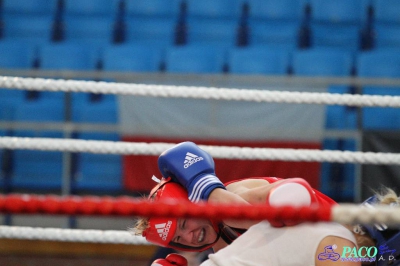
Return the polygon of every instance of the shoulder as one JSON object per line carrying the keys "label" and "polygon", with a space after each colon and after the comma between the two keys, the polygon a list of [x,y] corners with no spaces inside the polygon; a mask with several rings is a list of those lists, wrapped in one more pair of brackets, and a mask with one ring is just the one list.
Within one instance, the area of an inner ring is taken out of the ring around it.
{"label": "shoulder", "polygon": [[315,256],[315,266],[337,266],[340,259],[340,264],[340,265],[349,266],[360,266],[361,264],[360,262],[348,261],[341,261],[340,258],[345,250],[352,250],[353,248],[357,248],[356,244],[351,240],[345,238],[334,236],[326,236],[319,244]]}

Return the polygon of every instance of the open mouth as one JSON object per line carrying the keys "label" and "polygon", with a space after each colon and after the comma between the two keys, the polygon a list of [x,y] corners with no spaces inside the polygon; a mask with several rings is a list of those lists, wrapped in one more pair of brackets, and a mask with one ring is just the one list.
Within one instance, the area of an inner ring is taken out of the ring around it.
{"label": "open mouth", "polygon": [[200,232],[198,236],[198,240],[197,238],[198,243],[202,243],[200,242],[204,241],[205,235],[205,230],[203,227],[200,231]]}

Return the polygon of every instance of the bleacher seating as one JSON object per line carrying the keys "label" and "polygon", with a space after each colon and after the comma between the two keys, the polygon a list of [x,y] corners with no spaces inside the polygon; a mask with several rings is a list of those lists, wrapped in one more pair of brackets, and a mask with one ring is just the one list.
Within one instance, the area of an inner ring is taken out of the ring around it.
{"label": "bleacher seating", "polygon": [[[324,162],[321,166],[321,174],[320,185],[321,183],[320,191],[329,196],[341,202],[352,202],[354,199],[355,177],[355,165],[348,163],[330,163]],[[355,151],[357,150],[356,143],[353,139],[325,139],[323,142],[323,150],[332,150]]]}
{"label": "bleacher seating", "polygon": [[208,45],[187,45],[182,47],[170,47],[166,52],[166,59],[165,63],[167,72],[192,73],[222,73],[224,69],[225,59],[226,61],[226,49],[219,47],[211,47]]}
{"label": "bleacher seating", "polygon": [[177,19],[181,11],[181,0],[140,0],[142,1],[134,0],[125,0],[125,9],[126,17],[130,18],[131,17],[141,17],[146,18],[144,17],[151,18],[158,17],[173,18]]}
{"label": "bleacher seating", "polygon": [[362,32],[367,27],[368,15],[368,2],[365,0],[354,0],[350,1],[344,0],[331,1],[317,0],[310,0],[311,16],[310,14],[311,46],[316,47],[325,46],[340,47],[356,51],[362,47]]}
{"label": "bleacher seating", "polygon": [[281,21],[302,21],[305,17],[306,13],[305,12],[307,1],[301,0],[248,0],[247,3],[248,3],[249,13],[248,15],[250,20],[256,20]]}
{"label": "bleacher seating", "polygon": [[306,37],[302,30],[306,22],[306,6],[307,2],[302,0],[286,0],[282,1],[278,0],[247,0],[248,10],[248,36],[250,44],[257,44],[274,45],[297,48],[303,40]]}
{"label": "bleacher seating", "polygon": [[372,0],[372,5],[374,13],[374,16],[375,22],[382,23],[396,24],[400,24],[400,2],[396,0]]}
{"label": "bleacher seating", "polygon": [[115,22],[113,18],[107,17],[97,17],[93,18],[81,16],[77,17],[75,16],[66,16],[64,19],[64,41],[78,43],[82,43],[91,45],[93,47],[101,47],[108,44],[112,43],[114,40],[114,32]]}
{"label": "bleacher seating", "polygon": [[107,123],[116,124],[118,121],[118,113],[117,100],[115,95],[101,95],[101,97],[97,98],[90,94],[78,93],[74,93],[72,101],[72,121],[78,123]]}
{"label": "bleacher seating", "polygon": [[387,49],[381,49],[369,51],[362,52],[358,54],[357,59],[357,64],[358,76],[363,77],[386,77],[395,78],[400,76],[400,70],[398,66],[400,58],[400,46],[399,48]]}
{"label": "bleacher seating", "polygon": [[2,6],[3,12],[8,15],[21,16],[25,16],[23,17],[30,16],[55,16],[58,6],[58,0],[32,0],[28,1],[22,0],[3,0]]}
{"label": "bleacher seating", "polygon": [[[11,181],[11,186],[13,190],[58,190],[61,188],[62,178],[62,153],[58,152],[39,151],[29,150],[13,150],[13,169]],[[47,120],[52,121],[53,118],[56,119],[54,114],[48,114],[54,112],[50,109],[47,109],[45,114],[38,108],[22,108],[25,110],[18,110],[16,119],[23,121],[35,119],[39,120]],[[21,137],[59,138],[62,138],[62,133],[58,132],[18,130],[14,132],[14,136]]]}
{"label": "bleacher seating", "polygon": [[97,50],[88,45],[84,45],[80,43],[54,43],[52,44],[44,45],[40,47],[39,54],[40,68],[50,70],[48,69],[65,70],[92,70],[96,69],[96,65],[99,59],[99,55]]}
{"label": "bleacher seating", "polygon": [[[85,153],[81,153],[76,155],[78,156],[78,161],[74,175],[74,180],[72,184],[72,188],[77,191],[99,191],[101,192],[122,191],[122,160],[121,155],[93,154]],[[120,141],[118,134],[96,133],[83,133],[78,135],[79,139],[91,140]]]}
{"label": "bleacher seating", "polygon": [[393,24],[379,23],[375,23],[374,30],[373,28],[374,34],[374,45],[375,49],[392,48],[399,48],[400,46],[400,23],[397,25]]}
{"label": "bleacher seating", "polygon": [[243,11],[243,4],[246,2],[243,0],[205,0],[201,1],[193,0],[186,0],[187,10],[187,14],[188,18],[209,19],[214,19],[233,20],[238,22],[242,15]]}
{"label": "bleacher seating", "polygon": [[3,38],[6,40],[16,40],[25,42],[31,44],[42,44],[50,42],[52,39],[53,22],[54,24],[53,16],[16,16],[5,14],[3,17],[4,28],[3,31]]}
{"label": "bleacher seating", "polygon": [[102,60],[103,64],[103,71],[122,71],[145,72],[156,72],[161,70],[163,58],[164,49],[154,46],[143,45],[125,44],[119,45],[111,45],[104,48]]}
{"label": "bleacher seating", "polygon": [[[33,46],[28,45],[23,42],[8,40],[10,41],[0,41],[0,68],[19,69],[31,69],[34,63],[35,55],[35,50]],[[0,89],[0,120],[5,120],[12,121],[14,118],[15,110],[19,103],[24,100],[25,91],[4,89]]]}
{"label": "bleacher seating", "polygon": [[64,16],[97,17],[107,17],[116,19],[118,13],[119,7],[119,0],[64,0]]}
{"label": "bleacher seating", "polygon": [[[340,130],[353,130],[357,129],[357,109],[354,107],[338,105],[326,106],[326,117],[325,126],[327,129]],[[327,89],[329,93],[342,94],[352,94],[352,88],[345,86],[331,86]]]}
{"label": "bleacher seating", "polygon": [[270,48],[263,46],[251,46],[253,47],[235,48],[229,50],[228,63],[229,73],[236,74],[254,74],[277,75],[284,75],[288,74],[289,69],[290,65],[290,54],[289,50],[282,49],[276,48]]}
{"label": "bleacher seating", "polygon": [[287,48],[292,49],[296,49],[299,45],[300,32],[301,24],[296,21],[286,21],[278,23],[265,21],[252,21],[249,26],[251,33],[249,36],[249,45],[254,45],[261,46],[259,45],[273,46]]}
{"label": "bleacher seating", "polygon": [[133,17],[127,19],[126,30],[126,43],[138,43],[155,46],[164,46],[173,45],[175,42],[175,32],[177,23],[176,19],[167,17],[168,18],[141,18]]}
{"label": "bleacher seating", "polygon": [[226,19],[203,19],[189,18],[187,24],[187,43],[196,45],[199,44],[205,45],[209,44],[212,45],[216,45],[224,47],[231,47],[236,45],[238,36],[238,23],[236,20]]}
{"label": "bleacher seating", "polygon": [[34,45],[21,41],[11,39],[9,40],[4,40],[0,41],[0,68],[21,69],[29,69],[33,67],[36,54],[35,55],[36,50]]}
{"label": "bleacher seating", "polygon": [[352,54],[346,51],[339,50],[335,49],[325,48],[315,48],[317,49],[300,50],[293,53],[293,72],[295,75],[312,76],[350,76],[353,66],[353,59]]}
{"label": "bleacher seating", "polygon": [[0,89],[0,120],[7,121],[14,121],[15,111],[16,113],[16,108],[24,101],[25,97],[25,91],[17,90]]}
{"label": "bleacher seating", "polygon": [[[400,49],[383,49],[385,50],[380,50],[365,52],[361,53],[358,57],[357,64],[358,76],[363,77],[373,77],[377,78],[379,77],[400,78]],[[400,129],[400,110],[397,108],[369,107],[364,107],[362,121],[364,129]],[[400,88],[396,87],[370,86],[364,86],[363,89],[364,94],[383,95],[400,95]]]}

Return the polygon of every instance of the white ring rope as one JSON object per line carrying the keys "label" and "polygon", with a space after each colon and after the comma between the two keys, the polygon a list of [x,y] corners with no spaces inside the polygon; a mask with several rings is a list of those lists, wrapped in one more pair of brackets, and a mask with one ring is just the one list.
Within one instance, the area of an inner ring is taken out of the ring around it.
{"label": "white ring rope", "polygon": [[0,238],[13,239],[43,240],[50,241],[77,242],[104,243],[121,244],[144,245],[150,245],[150,243],[146,241],[144,237],[131,235],[128,231],[116,230],[94,230],[72,229],[46,228],[34,227],[9,226],[0,226]]}
{"label": "white ring rope", "polygon": [[183,86],[152,85],[106,82],[85,81],[54,79],[30,78],[0,76],[0,88],[11,88],[23,90],[48,91],[81,92],[88,92],[92,93],[129,95],[159,97],[193,98],[200,99],[225,100],[286,103],[309,104],[343,105],[354,106],[370,106],[393,107],[400,107],[400,96],[357,95],[301,92],[277,91],[242,89]]}
{"label": "white ring rope", "polygon": [[[106,231],[98,230],[68,229],[46,228],[23,227],[13,226],[0,226],[0,238],[13,239],[45,240],[52,241],[77,242],[106,243],[122,244],[145,245],[150,245],[142,236],[135,236],[127,231],[110,230]],[[355,224],[359,223],[366,224],[385,224],[391,227],[395,227],[399,228],[400,222],[400,207],[378,206],[375,208],[364,208],[359,205],[353,204],[340,204],[342,205],[332,207],[332,216],[331,221],[343,224]]]}
{"label": "white ring rope", "polygon": [[[210,153],[215,158],[254,160],[272,160],[295,161],[320,162],[356,163],[365,164],[400,164],[400,154],[388,153],[357,152],[349,151],[325,150],[299,149],[257,148],[199,145],[199,147]],[[0,148],[11,149],[23,149],[47,151],[81,152],[107,154],[138,155],[152,155],[156,156],[176,144],[170,143],[144,143],[104,141],[65,139],[39,138],[5,137],[0,137]]]}

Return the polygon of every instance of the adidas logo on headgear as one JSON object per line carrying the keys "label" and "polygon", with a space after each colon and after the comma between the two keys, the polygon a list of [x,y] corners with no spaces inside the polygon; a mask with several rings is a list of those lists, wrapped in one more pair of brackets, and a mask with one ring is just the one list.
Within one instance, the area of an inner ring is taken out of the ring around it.
{"label": "adidas logo on headgear", "polygon": [[186,155],[184,162],[184,168],[188,168],[189,167],[193,164],[199,161],[203,160],[203,157],[200,157],[196,155],[189,152],[187,152]]}
{"label": "adidas logo on headgear", "polygon": [[172,222],[170,221],[167,222],[169,223],[156,224],[155,227],[157,230],[157,232],[164,242],[165,241],[166,241]]}

